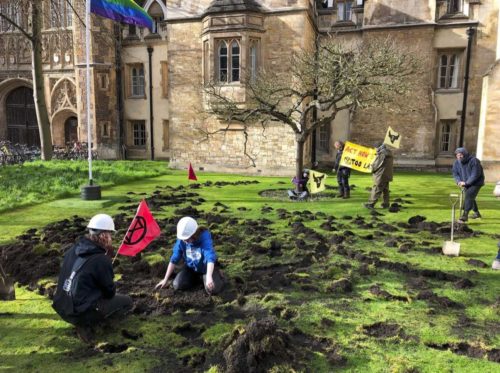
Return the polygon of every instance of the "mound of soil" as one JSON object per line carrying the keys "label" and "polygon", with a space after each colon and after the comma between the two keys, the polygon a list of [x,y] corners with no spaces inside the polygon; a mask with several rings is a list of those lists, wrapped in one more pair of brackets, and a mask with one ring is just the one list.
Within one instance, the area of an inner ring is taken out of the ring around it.
{"label": "mound of soil", "polygon": [[398,324],[394,324],[382,322],[378,322],[371,325],[366,325],[362,326],[364,334],[372,337],[379,338],[387,338],[399,336],[401,337],[405,334],[402,329]]}
{"label": "mound of soil", "polygon": [[290,338],[288,334],[278,328],[275,318],[267,318],[262,320],[252,322],[247,325],[243,334],[235,336],[223,353],[226,365],[226,372],[231,373],[262,372],[266,371],[274,365],[287,362],[292,358]]}

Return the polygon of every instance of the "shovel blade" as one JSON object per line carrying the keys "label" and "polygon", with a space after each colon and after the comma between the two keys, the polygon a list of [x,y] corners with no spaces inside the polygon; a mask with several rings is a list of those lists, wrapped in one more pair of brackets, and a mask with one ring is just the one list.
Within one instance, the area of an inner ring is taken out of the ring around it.
{"label": "shovel blade", "polygon": [[11,300],[15,300],[15,290],[13,282],[8,280],[4,281],[4,280],[0,278],[0,300],[7,301]]}
{"label": "shovel blade", "polygon": [[459,256],[460,248],[460,243],[455,242],[451,241],[447,241],[443,243],[442,251],[444,255],[453,256]]}

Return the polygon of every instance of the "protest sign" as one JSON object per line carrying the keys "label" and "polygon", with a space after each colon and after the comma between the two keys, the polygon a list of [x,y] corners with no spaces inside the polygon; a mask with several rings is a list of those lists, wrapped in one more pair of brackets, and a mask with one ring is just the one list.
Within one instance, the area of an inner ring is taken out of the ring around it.
{"label": "protest sign", "polygon": [[340,164],[341,167],[346,167],[362,172],[367,173],[371,173],[372,164],[376,156],[376,148],[370,148],[349,142],[346,142],[344,148],[341,159]]}

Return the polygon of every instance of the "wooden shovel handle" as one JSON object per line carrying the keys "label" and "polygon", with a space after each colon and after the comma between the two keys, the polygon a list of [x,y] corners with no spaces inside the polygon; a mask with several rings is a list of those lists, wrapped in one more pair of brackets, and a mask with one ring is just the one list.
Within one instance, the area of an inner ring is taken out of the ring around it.
{"label": "wooden shovel handle", "polygon": [[3,281],[7,281],[7,276],[1,264],[0,265],[0,273],[1,277],[5,280]]}

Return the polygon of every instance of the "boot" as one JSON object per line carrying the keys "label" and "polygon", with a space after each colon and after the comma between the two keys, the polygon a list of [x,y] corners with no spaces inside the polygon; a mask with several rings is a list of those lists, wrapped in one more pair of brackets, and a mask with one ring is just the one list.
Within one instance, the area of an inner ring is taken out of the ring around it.
{"label": "boot", "polygon": [[341,198],[345,199],[349,199],[350,197],[350,189],[346,189],[344,193],[344,196]]}
{"label": "boot", "polygon": [[344,198],[344,194],[345,195],[343,190],[340,186],[339,188],[339,191],[337,195],[335,196],[338,198]]}

